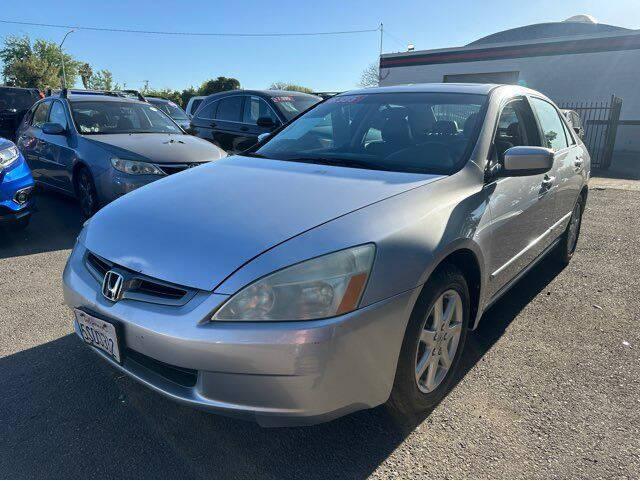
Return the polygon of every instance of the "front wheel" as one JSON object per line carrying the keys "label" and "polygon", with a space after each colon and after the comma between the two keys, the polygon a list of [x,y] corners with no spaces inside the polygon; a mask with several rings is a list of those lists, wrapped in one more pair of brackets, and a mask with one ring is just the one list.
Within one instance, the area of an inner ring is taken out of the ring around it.
{"label": "front wheel", "polygon": [[83,218],[87,219],[93,216],[99,207],[97,192],[95,186],[93,179],[89,171],[85,168],[82,168],[78,173],[76,184],[76,190]]}
{"label": "front wheel", "polygon": [[467,283],[462,273],[455,266],[447,265],[438,269],[423,289],[409,321],[401,350],[393,388],[388,404],[394,412],[400,414],[406,421],[413,422],[417,416],[435,407],[447,394],[459,368],[461,356],[465,345],[469,326],[470,308],[470,301]]}

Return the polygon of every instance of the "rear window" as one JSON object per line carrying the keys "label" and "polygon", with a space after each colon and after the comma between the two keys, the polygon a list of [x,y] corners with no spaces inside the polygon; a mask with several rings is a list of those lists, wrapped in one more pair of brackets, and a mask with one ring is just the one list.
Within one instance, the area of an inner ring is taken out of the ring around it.
{"label": "rear window", "polygon": [[24,111],[29,109],[39,98],[37,93],[29,90],[6,88],[0,88],[0,110],[13,109],[19,111]]}

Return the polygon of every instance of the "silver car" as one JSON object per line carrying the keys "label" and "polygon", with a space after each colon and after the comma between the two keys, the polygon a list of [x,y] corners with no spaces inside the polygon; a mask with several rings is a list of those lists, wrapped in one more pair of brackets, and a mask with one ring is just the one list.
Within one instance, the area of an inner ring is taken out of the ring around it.
{"label": "silver car", "polygon": [[459,365],[469,330],[475,329],[484,311],[546,254],[553,254],[558,263],[568,263],[574,252],[586,199],[590,165],[588,152],[553,103],[540,93],[516,86],[440,84],[364,89],[331,97],[245,153],[177,174],[135,191],[105,207],[83,228],[63,274],[65,301],[73,310],[76,333],[100,356],[141,383],[177,401],[211,411],[251,417],[265,427],[316,423],[385,403],[408,417],[427,410],[446,396]]}

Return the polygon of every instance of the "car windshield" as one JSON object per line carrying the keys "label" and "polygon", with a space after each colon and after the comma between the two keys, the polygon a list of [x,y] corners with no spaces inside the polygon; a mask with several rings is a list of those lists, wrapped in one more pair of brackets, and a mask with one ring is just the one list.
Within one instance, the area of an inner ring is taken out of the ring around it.
{"label": "car windshield", "polygon": [[293,118],[311,107],[323,99],[309,95],[304,95],[282,94],[284,95],[271,97],[271,99],[275,104],[280,112],[283,114],[287,121]]}
{"label": "car windshield", "polygon": [[486,95],[447,93],[376,93],[372,94],[346,95],[334,97],[308,112],[289,125],[251,155],[281,160],[316,163],[370,169],[425,173],[449,174],[455,172],[468,159],[477,137],[480,112],[486,100]]}
{"label": "car windshield", "polygon": [[154,105],[172,118],[176,120],[189,120],[185,112],[173,102],[157,102],[149,101]]}
{"label": "car windshield", "polygon": [[79,133],[85,135],[140,133],[182,133],[181,129],[165,114],[156,107],[147,103],[110,101],[78,101],[70,103],[75,124]]}

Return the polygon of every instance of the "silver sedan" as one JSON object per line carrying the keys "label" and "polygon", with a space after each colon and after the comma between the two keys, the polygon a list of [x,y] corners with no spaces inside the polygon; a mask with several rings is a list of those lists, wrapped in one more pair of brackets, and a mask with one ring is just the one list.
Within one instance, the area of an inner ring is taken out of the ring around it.
{"label": "silver sedan", "polygon": [[468,332],[476,327],[483,313],[548,252],[560,263],[568,263],[574,252],[586,199],[590,164],[588,152],[553,103],[542,94],[516,86],[428,84],[346,92],[321,103],[247,152],[180,173],[128,194],[99,211],[83,228],[63,274],[65,301],[73,309],[76,332],[98,355],[145,385],[177,401],[211,411],[251,417],[264,426],[312,424],[385,403],[408,417],[432,408],[447,394],[459,365]]}

